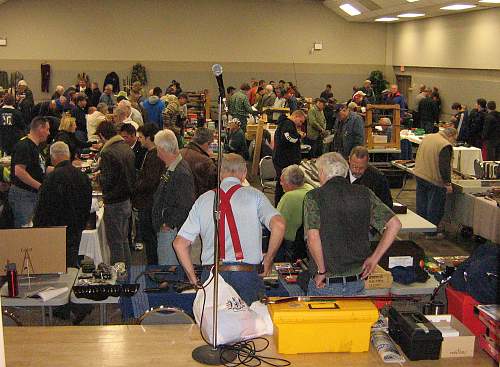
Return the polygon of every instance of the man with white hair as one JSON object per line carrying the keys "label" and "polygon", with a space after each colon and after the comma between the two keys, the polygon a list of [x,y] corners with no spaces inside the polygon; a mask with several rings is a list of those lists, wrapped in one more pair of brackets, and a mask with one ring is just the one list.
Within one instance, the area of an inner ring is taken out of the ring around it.
{"label": "man with white hair", "polygon": [[280,178],[280,182],[285,193],[282,197],[277,206],[278,210],[284,218],[287,225],[283,244],[280,248],[280,255],[283,254],[284,258],[278,256],[277,260],[290,261],[295,262],[298,258],[302,258],[306,257],[305,248],[303,241],[303,236],[298,235],[298,231],[303,224],[303,206],[305,194],[314,188],[312,186],[304,182],[305,176],[303,172],[297,164],[286,167],[283,171]]}
{"label": "man with white hair", "polygon": [[[222,181],[220,186],[221,214],[219,233],[220,263],[219,270],[221,275],[235,290],[248,305],[259,299],[264,293],[264,285],[262,279],[259,275],[261,262],[264,266],[263,274],[267,275],[271,270],[274,258],[282,241],[285,229],[285,221],[263,193],[252,187],[241,187],[247,173],[246,162],[242,157],[236,154],[226,154],[223,159],[221,169],[221,177]],[[189,279],[192,284],[199,284],[194,270],[190,254],[190,245],[200,234],[203,242],[201,259],[204,270],[201,277],[203,282],[208,278],[210,269],[214,263],[214,225],[213,216],[215,191],[211,190],[203,194],[197,199],[189,213],[188,218],[180,230],[174,242],[174,248],[180,262],[184,268]],[[262,225],[266,226],[271,232],[267,254],[263,255],[262,250]]]}
{"label": "man with white hair", "polygon": [[51,100],[57,100],[62,96],[64,95],[65,87],[61,85],[57,85],[53,94],[51,98]]}
{"label": "man with white hair", "polygon": [[[416,208],[417,214],[423,217],[432,223],[438,226],[444,214],[446,195],[452,193],[451,176],[451,167],[453,151],[453,146],[457,137],[457,130],[454,128],[447,128],[437,133],[429,134],[425,136],[417,151],[414,173],[416,177]],[[443,233],[431,233],[426,236],[431,239],[441,239],[444,237]]]}
{"label": "man with white hair", "polygon": [[157,244],[158,263],[161,265],[177,265],[179,264],[172,246],[174,240],[178,231],[184,223],[195,200],[195,188],[193,175],[188,164],[182,157],[180,153],[176,136],[173,131],[166,129],[157,133],[154,138],[154,142],[157,148],[157,155],[164,163],[166,167],[166,173],[161,176],[160,183],[155,193],[153,202],[152,215],[153,228],[157,231]]}
{"label": "man with white hair", "polygon": [[114,110],[114,120],[117,125],[124,124],[131,124],[136,130],[140,127],[139,126],[136,122],[130,119],[128,108],[122,105],[118,105]]}
{"label": "man with white hair", "polygon": [[39,191],[39,198],[33,219],[34,225],[39,227],[56,226],[66,226],[66,267],[75,267],[79,266],[78,254],[81,236],[89,216],[92,199],[92,188],[89,178],[78,169],[71,164],[69,147],[66,143],[59,141],[50,145],[50,156],[54,170],[45,178]]}
{"label": "man with white hair", "polygon": [[104,88],[104,90],[99,100],[99,103],[106,103],[109,107],[113,108],[112,107],[116,106],[116,98],[113,93],[113,85],[111,84],[107,84]]}
{"label": "man with white hair", "polygon": [[32,111],[34,104],[33,94],[25,80],[19,80],[17,90],[16,101],[17,109],[22,113],[25,121],[31,121],[32,117]]}
{"label": "man with white hair", "polygon": [[108,108],[107,104],[103,103],[98,103],[96,107],[89,108],[89,114],[86,115],[86,122],[88,138],[89,141],[94,141],[100,139],[96,134],[96,130],[100,123],[106,120],[106,115],[108,112]]}
{"label": "man with white hair", "polygon": [[[373,271],[383,255],[391,245],[401,227],[400,221],[390,209],[378,199],[374,193],[363,185],[351,185],[346,178],[349,167],[344,158],[338,153],[326,153],[316,161],[321,186],[308,192],[304,201],[304,228],[314,276],[309,283],[308,294],[320,296],[352,296],[364,293],[364,281]],[[369,241],[369,232],[370,226],[383,233],[377,248],[372,253]]]}
{"label": "man with white hair", "polygon": [[137,109],[133,108],[130,101],[125,99],[122,99],[118,104],[118,106],[123,107],[127,110],[128,114],[128,119],[133,121],[139,126],[143,126],[144,124],[143,119],[141,114]]}
{"label": "man with white hair", "polygon": [[276,100],[276,94],[274,93],[274,89],[272,85],[267,85],[264,89],[264,94],[259,101],[257,105],[257,109],[260,113],[261,112],[266,108],[268,108],[273,107]]}

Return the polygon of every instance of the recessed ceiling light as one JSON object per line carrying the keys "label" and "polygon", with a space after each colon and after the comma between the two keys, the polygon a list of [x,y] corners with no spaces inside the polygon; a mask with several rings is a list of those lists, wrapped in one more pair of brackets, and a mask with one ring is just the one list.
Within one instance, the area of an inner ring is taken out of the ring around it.
{"label": "recessed ceiling light", "polygon": [[399,20],[399,18],[395,17],[383,17],[375,19],[376,22],[390,22]]}
{"label": "recessed ceiling light", "polygon": [[406,0],[406,1],[411,3],[419,1],[420,0]]}
{"label": "recessed ceiling light", "polygon": [[485,3],[500,4],[500,0],[479,0],[479,3]]}
{"label": "recessed ceiling light", "polygon": [[409,18],[420,17],[425,16],[425,13],[404,13],[397,16],[400,18]]}
{"label": "recessed ceiling light", "polygon": [[477,5],[467,4],[453,4],[455,5],[451,5],[439,8],[442,10],[452,10],[456,11],[469,9],[477,7],[475,6]]}
{"label": "recessed ceiling light", "polygon": [[355,16],[361,14],[361,11],[360,11],[352,5],[348,3],[346,3],[339,6],[342,10],[351,16]]}

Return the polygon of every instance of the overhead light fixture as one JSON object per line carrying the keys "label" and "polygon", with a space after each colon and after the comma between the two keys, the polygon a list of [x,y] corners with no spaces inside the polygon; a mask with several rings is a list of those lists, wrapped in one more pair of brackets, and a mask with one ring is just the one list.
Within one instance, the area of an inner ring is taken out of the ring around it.
{"label": "overhead light fixture", "polygon": [[383,17],[375,19],[376,22],[390,22],[399,20],[399,18],[395,17]]}
{"label": "overhead light fixture", "polygon": [[412,18],[425,16],[425,13],[404,13],[397,16],[400,18]]}
{"label": "overhead light fixture", "polygon": [[419,1],[420,0],[406,0],[406,1],[411,3]]}
{"label": "overhead light fixture", "polygon": [[355,16],[361,14],[361,11],[360,11],[352,5],[348,3],[346,3],[339,6],[340,8],[341,9],[349,15],[351,16]]}
{"label": "overhead light fixture", "polygon": [[500,0],[479,0],[479,3],[487,3],[496,4],[500,4]]}
{"label": "overhead light fixture", "polygon": [[477,7],[475,6],[477,5],[467,4],[455,4],[451,5],[439,8],[442,10],[449,10],[456,11],[469,9]]}

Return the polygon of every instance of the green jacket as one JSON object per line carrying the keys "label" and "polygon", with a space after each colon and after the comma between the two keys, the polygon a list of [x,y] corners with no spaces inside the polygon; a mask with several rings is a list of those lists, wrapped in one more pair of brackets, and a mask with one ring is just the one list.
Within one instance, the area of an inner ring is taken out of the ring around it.
{"label": "green jacket", "polygon": [[323,111],[320,111],[315,105],[309,109],[308,115],[307,132],[307,137],[312,140],[317,140],[320,136],[321,132],[326,129],[326,120]]}
{"label": "green jacket", "polygon": [[241,90],[237,91],[230,98],[229,108],[230,108],[229,112],[232,116],[240,119],[245,117],[245,122],[249,114],[255,114],[249,102],[247,95]]}

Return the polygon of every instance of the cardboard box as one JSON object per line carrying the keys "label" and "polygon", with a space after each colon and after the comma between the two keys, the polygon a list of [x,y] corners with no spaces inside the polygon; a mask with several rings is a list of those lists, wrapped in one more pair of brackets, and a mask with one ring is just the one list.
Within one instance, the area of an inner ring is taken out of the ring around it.
{"label": "cardboard box", "polygon": [[377,265],[374,271],[368,277],[365,282],[365,289],[387,289],[392,287],[393,280],[392,273],[383,269],[383,268]]}
{"label": "cardboard box", "polygon": [[473,333],[458,320],[458,319],[451,315],[426,315],[426,318],[430,320],[435,326],[444,325],[453,328],[459,332],[459,336],[449,337],[443,336],[443,340],[441,348],[440,358],[470,357],[474,356],[475,337]]}
{"label": "cardboard box", "polygon": [[31,262],[30,273],[37,274],[66,273],[66,227],[49,227],[47,228],[28,228],[0,230],[0,275],[5,275],[5,265],[8,261],[16,264],[18,274],[27,274],[27,269],[25,270],[25,266]]}

